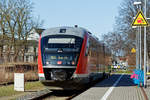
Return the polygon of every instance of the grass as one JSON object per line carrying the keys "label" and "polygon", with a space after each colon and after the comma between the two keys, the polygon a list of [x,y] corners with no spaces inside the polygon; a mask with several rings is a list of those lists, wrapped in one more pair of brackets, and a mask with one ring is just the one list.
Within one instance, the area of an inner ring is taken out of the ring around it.
{"label": "grass", "polygon": [[44,87],[43,83],[42,85],[41,82],[37,81],[39,82],[29,82],[26,84],[25,85],[25,90],[33,90],[45,88]]}
{"label": "grass", "polygon": [[123,73],[128,74],[132,74],[132,72],[128,70],[116,70],[111,73]]}
{"label": "grass", "polygon": [[11,86],[4,86],[0,87],[0,97],[6,96],[10,96],[15,95],[21,93],[21,92],[14,91],[12,84]]}
{"label": "grass", "polygon": [[[16,95],[21,93],[25,93],[24,92],[20,92],[14,91],[14,85],[10,85],[8,86],[1,86],[0,89],[0,97],[7,96],[11,96]],[[36,81],[37,82],[26,82],[25,85],[25,91],[36,90],[43,89],[44,87],[41,83]]]}

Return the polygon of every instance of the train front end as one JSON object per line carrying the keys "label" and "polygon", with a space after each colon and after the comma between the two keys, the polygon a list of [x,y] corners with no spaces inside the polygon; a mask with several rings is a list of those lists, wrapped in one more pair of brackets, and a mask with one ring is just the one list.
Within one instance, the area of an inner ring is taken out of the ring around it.
{"label": "train front end", "polygon": [[[83,71],[76,71],[82,69],[76,67],[81,67],[81,65],[80,63],[82,58],[81,57],[81,52],[83,52],[83,50],[80,50],[84,48],[83,45],[84,36],[85,36],[81,30],[74,30],[74,28],[57,28],[55,29],[50,29],[41,34],[42,35],[39,40],[38,67],[39,80],[43,83],[47,85],[50,85],[50,83],[59,82],[64,82],[73,80],[78,77],[74,75],[79,72],[81,74],[80,72],[85,72]],[[81,68],[84,70],[86,69]],[[84,64],[86,62],[85,60]],[[82,63],[83,65],[83,62]]]}

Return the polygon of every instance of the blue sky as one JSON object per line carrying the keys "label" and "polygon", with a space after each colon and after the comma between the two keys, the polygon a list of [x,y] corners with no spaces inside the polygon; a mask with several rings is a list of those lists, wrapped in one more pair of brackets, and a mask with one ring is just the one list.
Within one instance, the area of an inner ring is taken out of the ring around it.
{"label": "blue sky", "polygon": [[118,14],[120,3],[124,0],[32,0],[32,1],[34,4],[34,11],[33,9],[34,16],[40,16],[40,19],[44,20],[44,24],[43,28],[57,27],[60,26],[72,26],[77,25],[81,27],[83,27],[87,29],[95,35],[100,38],[102,34],[105,34],[112,30],[115,23],[115,16],[119,15]]}

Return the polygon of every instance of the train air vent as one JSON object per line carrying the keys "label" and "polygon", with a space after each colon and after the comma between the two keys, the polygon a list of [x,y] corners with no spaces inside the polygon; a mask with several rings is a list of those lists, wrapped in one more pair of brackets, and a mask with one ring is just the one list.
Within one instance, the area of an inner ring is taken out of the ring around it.
{"label": "train air vent", "polygon": [[66,33],[66,29],[60,29],[60,33]]}

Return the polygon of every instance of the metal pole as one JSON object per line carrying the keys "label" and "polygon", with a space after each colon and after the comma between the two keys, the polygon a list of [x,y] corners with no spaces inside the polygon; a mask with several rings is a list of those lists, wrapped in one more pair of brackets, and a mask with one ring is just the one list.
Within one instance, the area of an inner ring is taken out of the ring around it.
{"label": "metal pole", "polygon": [[[141,54],[139,54],[140,56],[139,60],[140,58],[140,68],[139,68],[141,71],[142,67],[142,47],[141,34],[141,25],[139,28],[139,36],[140,34],[139,38],[140,36],[139,42],[140,40],[140,49],[139,47],[140,51],[139,53]],[[139,5],[139,9],[141,10],[141,5]]]}
{"label": "metal pole", "polygon": [[[141,69],[141,26],[139,26],[138,29],[138,69]],[[141,5],[142,4],[138,5],[138,10],[141,10]]]}
{"label": "metal pole", "polygon": [[146,25],[144,28],[144,87],[146,87]]}
{"label": "metal pole", "polygon": [[140,69],[140,41],[139,43],[140,37],[140,27],[138,27],[138,69]]}
{"label": "metal pole", "polygon": [[149,62],[148,57],[148,52],[147,55],[147,60],[146,64],[147,68],[147,72],[146,73],[150,72],[149,71],[149,69],[148,60]]}
{"label": "metal pole", "polygon": [[138,28],[136,36],[136,69],[139,69],[139,27],[136,28]]}
{"label": "metal pole", "polygon": [[[141,42],[140,39],[141,41],[141,27],[136,28],[138,29],[136,36],[136,69],[141,69],[141,59],[140,61],[141,57],[141,52],[140,54],[141,51],[141,47],[140,49],[141,45],[140,46]],[[134,5],[137,5],[138,10],[141,10],[141,2],[140,1],[138,2],[134,2]]]}
{"label": "metal pole", "polygon": [[142,68],[142,52],[141,39],[141,25],[139,28],[140,37],[139,41],[140,39],[140,71]]}
{"label": "metal pole", "polygon": [[[146,54],[147,56],[146,51],[146,26],[144,26],[144,86],[146,89]],[[144,13],[146,18],[146,4],[147,0],[145,0],[145,12]]]}

